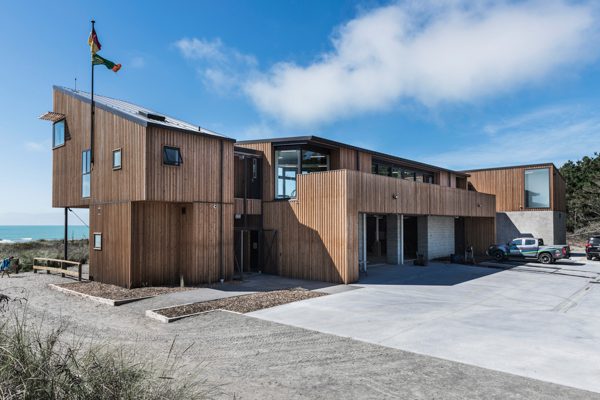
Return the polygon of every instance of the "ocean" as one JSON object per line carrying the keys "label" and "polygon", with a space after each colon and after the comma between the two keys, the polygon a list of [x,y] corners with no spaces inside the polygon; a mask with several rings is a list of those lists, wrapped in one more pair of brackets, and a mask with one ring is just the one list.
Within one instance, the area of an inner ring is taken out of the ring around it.
{"label": "ocean", "polygon": [[[24,225],[20,226],[16,225],[0,225],[0,243],[7,243],[24,242],[43,239],[47,240],[58,239],[64,239],[64,227],[60,225]],[[70,240],[77,239],[87,239],[89,236],[89,228],[85,226],[74,225],[68,227],[68,237]]]}

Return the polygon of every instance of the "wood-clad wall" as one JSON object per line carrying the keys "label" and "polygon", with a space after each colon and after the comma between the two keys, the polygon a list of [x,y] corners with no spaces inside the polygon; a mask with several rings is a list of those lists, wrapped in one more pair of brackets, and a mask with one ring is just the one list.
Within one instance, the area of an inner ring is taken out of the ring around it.
{"label": "wood-clad wall", "polygon": [[[90,270],[90,277],[97,281],[126,287],[130,287],[131,274],[132,218],[131,202],[97,205],[90,206],[90,256],[89,260]],[[93,249],[94,244],[92,235],[97,232],[102,234],[102,250]]]}
{"label": "wood-clad wall", "polygon": [[465,235],[465,246],[473,246],[474,254],[480,256],[484,255],[489,245],[496,242],[496,237],[495,218],[485,217],[481,217],[477,218],[473,217],[465,217],[465,227],[464,231]]}
{"label": "wood-clad wall", "polygon": [[[260,215],[262,212],[262,204],[261,206],[262,201],[259,199],[246,199],[246,213],[249,215]],[[234,205],[234,214],[244,214],[244,198],[235,198]]]}
{"label": "wood-clad wall", "polygon": [[[65,140],[65,145],[53,150],[52,197],[52,207],[87,207],[91,200],[82,198],[82,151],[89,148],[90,114],[90,105],[78,100],[59,91],[53,90],[53,111],[66,115],[65,137],[70,136],[69,140]],[[49,138],[53,132],[50,127]]]}
{"label": "wood-clad wall", "polygon": [[[164,128],[150,127],[148,131],[147,144],[147,166],[146,171],[147,193],[146,199],[152,201],[189,202],[203,201],[208,202],[219,202],[221,197],[220,190],[223,190],[223,203],[233,203],[233,172],[234,164],[233,143],[216,138],[169,130]],[[163,165],[163,146],[172,146],[180,148],[183,164],[179,166],[173,166]],[[223,145],[223,167],[221,167],[221,141]],[[223,185],[221,188],[221,170],[223,174]]]}
{"label": "wood-clad wall", "polygon": [[349,219],[347,207],[347,182],[345,170],[304,175],[312,179],[298,179],[298,200],[265,203],[263,225],[265,229],[273,229],[278,231],[278,273],[287,277],[343,283],[354,282],[358,277],[348,265],[353,262],[352,246],[345,245],[356,241],[351,228],[353,224]]}
{"label": "wood-clad wall", "polygon": [[[522,166],[509,168],[502,168],[467,172],[470,176],[468,179],[478,192],[487,193],[496,195],[496,206],[498,212],[511,211],[521,211],[526,210],[530,211],[543,210],[565,211],[565,204],[563,200],[565,197],[565,188],[564,181],[557,173],[553,165]],[[550,171],[550,208],[539,209],[525,208],[525,181],[524,174],[526,169],[539,169],[547,167]]]}
{"label": "wood-clad wall", "polygon": [[330,157],[330,166],[332,170],[345,169],[356,170],[358,163],[358,151],[350,148],[341,147],[336,149],[332,150]]}
{"label": "wood-clad wall", "polygon": [[559,211],[566,212],[566,183],[564,179],[560,173],[553,167],[554,173],[554,189],[553,206],[554,210]]}

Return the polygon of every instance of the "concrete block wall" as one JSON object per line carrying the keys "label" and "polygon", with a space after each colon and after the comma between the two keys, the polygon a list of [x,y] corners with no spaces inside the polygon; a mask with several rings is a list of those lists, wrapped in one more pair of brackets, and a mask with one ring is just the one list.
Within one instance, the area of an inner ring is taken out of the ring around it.
{"label": "concrete block wall", "polygon": [[497,213],[496,220],[496,232],[497,242],[501,243],[505,243],[516,237],[531,237],[542,238],[546,244],[565,244],[566,240],[566,216],[564,212],[554,211],[515,211],[513,212],[503,212]]}
{"label": "concrete block wall", "polygon": [[455,247],[455,225],[453,217],[431,216],[423,216],[417,218],[418,243],[418,252],[425,255],[426,259],[431,259],[449,256],[454,253]]}

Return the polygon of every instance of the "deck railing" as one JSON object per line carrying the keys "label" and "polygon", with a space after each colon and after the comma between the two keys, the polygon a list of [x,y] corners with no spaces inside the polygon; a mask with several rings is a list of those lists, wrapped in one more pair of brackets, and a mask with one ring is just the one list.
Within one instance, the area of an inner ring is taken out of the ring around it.
{"label": "deck railing", "polygon": [[[82,263],[66,260],[47,258],[34,258],[33,264],[33,272],[36,273],[41,270],[45,270],[47,274],[54,273],[60,273],[63,278],[65,275],[77,278],[80,282],[82,279]],[[78,271],[67,270],[68,266],[76,266]],[[59,265],[59,267],[49,266],[53,263]],[[39,264],[47,264],[45,265],[37,265]]]}

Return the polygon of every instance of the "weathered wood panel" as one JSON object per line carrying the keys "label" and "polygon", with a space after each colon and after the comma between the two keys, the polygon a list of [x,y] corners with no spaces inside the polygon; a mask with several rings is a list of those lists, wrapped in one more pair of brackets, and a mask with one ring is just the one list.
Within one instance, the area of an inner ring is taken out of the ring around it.
{"label": "weathered wood panel", "polygon": [[[132,219],[131,203],[127,202],[107,204],[90,206],[90,276],[97,281],[131,288],[131,273]],[[93,236],[94,232],[102,233],[102,250],[93,249]]]}
{"label": "weathered wood panel", "polygon": [[357,170],[358,162],[358,151],[350,148],[341,147],[335,149],[331,151],[330,158],[330,168],[333,170],[342,169]]}
{"label": "weathered wood panel", "polygon": [[468,217],[465,220],[465,227],[464,231],[465,235],[465,246],[473,246],[474,254],[477,256],[485,255],[485,252],[490,244],[496,243],[495,231],[496,233],[495,224],[495,218],[483,217],[478,218]]}
{"label": "weathered wood panel", "polygon": [[[209,202],[220,202],[222,189],[224,203],[233,203],[233,171],[234,166],[233,143],[215,138],[169,130],[162,128],[152,127],[148,129],[147,148],[147,166],[146,171],[147,195],[146,199],[151,201],[192,202],[202,201]],[[182,166],[171,166],[163,164],[163,146],[171,146],[180,148],[183,161]],[[221,188],[221,172],[223,176],[223,185]],[[221,153],[221,142],[224,146]],[[220,159],[223,154],[223,163]]]}
{"label": "weathered wood panel", "polygon": [[372,156],[370,153],[364,152],[359,152],[359,171],[367,173],[371,173],[372,171]]}
{"label": "weathered wood panel", "polygon": [[[559,182],[560,178],[556,178],[554,167],[551,163],[546,165],[524,166],[473,171],[467,171],[470,176],[468,180],[478,192],[492,194],[496,195],[496,209],[498,212],[509,211],[522,211],[551,210],[564,211],[565,207],[562,201],[565,195],[565,187]],[[526,169],[538,169],[541,168],[546,168],[550,169],[550,208],[537,209],[531,208],[525,208],[525,181],[524,174]]]}
{"label": "weathered wood panel", "polygon": [[[261,206],[262,201],[259,199],[246,199],[246,213],[249,215],[260,215],[262,212],[262,204]],[[244,198],[234,198],[234,213],[244,215]]]}
{"label": "weathered wood panel", "polygon": [[558,211],[566,212],[566,183],[564,179],[557,170],[553,166],[552,170],[553,170],[554,187],[553,194],[554,192],[553,203],[553,210]]}

